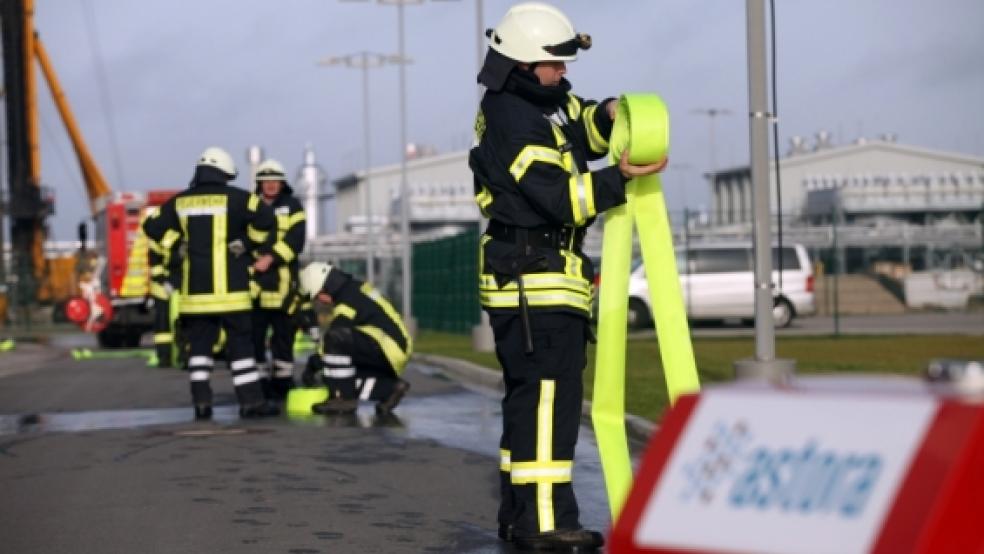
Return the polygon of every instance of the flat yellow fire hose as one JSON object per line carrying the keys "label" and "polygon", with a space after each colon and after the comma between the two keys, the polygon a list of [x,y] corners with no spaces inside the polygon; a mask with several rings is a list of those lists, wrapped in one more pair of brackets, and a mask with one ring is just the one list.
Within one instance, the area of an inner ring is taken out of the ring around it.
{"label": "flat yellow fire hose", "polygon": [[[617,518],[631,486],[632,472],[625,427],[625,358],[627,335],[628,284],[632,252],[632,229],[634,221],[638,231],[650,294],[652,310],[669,397],[672,403],[682,394],[699,390],[699,384],[682,293],[680,286],[669,219],[659,174],[631,179],[626,186],[627,204],[605,212],[599,297],[598,342],[596,354],[592,417],[613,520]],[[658,96],[650,94],[623,95],[619,100],[617,116],[610,140],[609,159],[617,165],[624,149],[629,148],[631,164],[654,164],[667,156],[669,143],[669,118],[665,104]]]}

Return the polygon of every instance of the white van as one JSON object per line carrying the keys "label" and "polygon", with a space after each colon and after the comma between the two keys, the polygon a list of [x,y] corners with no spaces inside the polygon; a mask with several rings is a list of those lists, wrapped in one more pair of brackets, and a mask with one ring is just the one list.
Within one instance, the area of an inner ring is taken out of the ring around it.
{"label": "white van", "polygon": [[[677,249],[677,267],[688,316],[692,320],[715,320],[738,319],[749,321],[754,320],[754,259],[751,244],[704,244],[691,246],[686,261],[683,249]],[[782,287],[779,286],[779,249],[773,246],[772,253],[774,295],[775,299],[773,313],[776,327],[787,327],[795,317],[814,314],[816,310],[814,292],[814,277],[808,253],[803,245],[796,244],[782,248]],[[631,272],[629,286],[629,325],[633,327],[649,326],[651,320],[650,299],[645,272],[641,259],[637,259]]]}

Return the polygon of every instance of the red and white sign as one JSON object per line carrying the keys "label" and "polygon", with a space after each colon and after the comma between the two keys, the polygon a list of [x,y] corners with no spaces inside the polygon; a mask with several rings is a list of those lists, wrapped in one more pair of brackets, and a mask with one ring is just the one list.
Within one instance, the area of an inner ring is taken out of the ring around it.
{"label": "red and white sign", "polygon": [[976,552],[984,543],[977,532],[984,524],[970,524],[984,502],[984,410],[978,403],[931,394],[921,386],[904,391],[869,386],[863,394],[850,387],[796,387],[789,389],[728,387],[681,399],[666,417],[643,460],[635,485],[609,540],[612,552],[719,552],[804,553],[933,552],[959,543]]}

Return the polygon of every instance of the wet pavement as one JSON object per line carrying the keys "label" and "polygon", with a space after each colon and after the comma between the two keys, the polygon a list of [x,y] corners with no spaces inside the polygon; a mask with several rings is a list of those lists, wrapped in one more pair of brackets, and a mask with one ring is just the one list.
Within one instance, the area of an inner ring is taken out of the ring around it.
{"label": "wet pavement", "polygon": [[[513,551],[496,537],[499,400],[496,392],[460,384],[447,378],[439,367],[414,362],[405,374],[413,387],[393,418],[378,418],[368,403],[354,416],[329,418],[313,416],[245,422],[238,419],[227,372],[218,370],[213,380],[218,405],[213,423],[195,423],[189,407],[186,374],[178,370],[148,368],[142,358],[72,360],[67,347],[81,346],[69,339],[63,344],[20,348],[19,372],[3,374],[9,354],[0,354],[0,503],[0,550],[11,552],[370,552],[496,553]],[[576,457],[575,488],[586,527],[608,529],[608,508],[595,444],[590,429],[583,427]]]}

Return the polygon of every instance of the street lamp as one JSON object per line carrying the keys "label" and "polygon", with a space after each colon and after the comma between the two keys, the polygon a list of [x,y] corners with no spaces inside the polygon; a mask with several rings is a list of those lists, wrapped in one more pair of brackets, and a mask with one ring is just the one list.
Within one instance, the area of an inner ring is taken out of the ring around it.
{"label": "street lamp", "polygon": [[[399,80],[400,144],[401,149],[400,158],[400,187],[401,233],[402,282],[402,314],[405,321],[411,327],[415,326],[412,316],[411,261],[412,250],[409,220],[409,196],[407,180],[406,124],[406,78],[404,64],[399,64]],[[413,5],[423,4],[425,0],[377,0],[378,4],[389,5],[395,5],[397,9],[398,39],[398,55],[399,59],[405,59],[404,22],[404,6],[408,4]],[[478,0],[477,4],[478,22],[481,27],[482,1]],[[348,2],[363,2],[368,0],[341,0]]]}
{"label": "street lamp", "polygon": [[332,66],[339,65],[362,70],[363,104],[364,150],[365,177],[364,197],[367,231],[366,250],[367,280],[375,283],[374,264],[374,239],[371,185],[370,125],[369,108],[370,103],[368,69],[382,67],[388,64],[394,64],[402,66],[411,62],[401,55],[386,55],[373,52],[362,51],[356,53],[340,56],[333,56],[319,60],[318,65],[323,66]]}
{"label": "street lamp", "polygon": [[[715,119],[719,116],[732,114],[731,110],[724,108],[699,108],[691,110],[691,113],[708,116],[709,120],[709,172],[711,180],[711,185],[713,190],[716,173],[715,148]],[[723,209],[720,208],[720,198],[715,190],[714,195],[718,197],[718,201],[715,202],[717,210],[714,216],[716,221],[720,221]]]}

